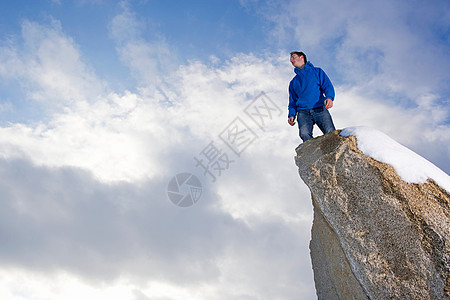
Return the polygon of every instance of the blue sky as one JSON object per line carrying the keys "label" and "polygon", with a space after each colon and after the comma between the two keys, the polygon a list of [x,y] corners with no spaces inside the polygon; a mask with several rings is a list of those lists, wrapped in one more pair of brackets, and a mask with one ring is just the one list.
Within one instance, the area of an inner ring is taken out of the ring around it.
{"label": "blue sky", "polygon": [[[302,49],[314,65],[322,67],[335,85],[336,99],[331,112],[337,128],[364,126],[376,128],[430,161],[448,174],[450,170],[450,56],[450,5],[448,1],[268,1],[252,0],[230,1],[0,1],[0,160],[2,209],[0,216],[0,252],[0,299],[206,299],[210,300],[239,299],[314,299],[315,293],[308,247],[312,217],[310,193],[299,177],[293,160],[294,150],[300,141],[297,130],[287,124],[287,87],[294,73],[289,61],[289,51]],[[202,182],[203,194],[194,206],[182,210],[169,201],[167,191],[170,179],[182,172],[194,173]],[[212,144],[233,162],[214,181],[195,162]],[[238,155],[227,147],[222,135],[231,126],[244,123],[252,127],[254,140]],[[248,116],[253,100],[266,101],[277,112],[262,126]]]}
{"label": "blue sky", "polygon": [[36,22],[40,24],[49,24],[56,20],[61,23],[62,31],[74,40],[82,53],[84,61],[92,66],[100,77],[116,81],[120,84],[127,83],[126,88],[133,88],[133,82],[127,82],[126,70],[120,62],[115,49],[116,45],[111,36],[111,20],[126,7],[135,20],[140,37],[148,41],[163,41],[170,46],[170,59],[180,65],[190,60],[207,60],[210,55],[214,55],[221,59],[228,59],[236,53],[260,52],[273,50],[264,31],[270,26],[271,22],[261,17],[261,13],[254,9],[258,6],[251,2],[242,5],[239,1],[177,1],[166,3],[159,1],[131,1],[126,4],[120,4],[115,1],[21,1],[12,2],[4,1],[0,4],[5,18],[2,18],[0,31],[3,37],[7,37],[21,30],[21,22],[25,20]]}

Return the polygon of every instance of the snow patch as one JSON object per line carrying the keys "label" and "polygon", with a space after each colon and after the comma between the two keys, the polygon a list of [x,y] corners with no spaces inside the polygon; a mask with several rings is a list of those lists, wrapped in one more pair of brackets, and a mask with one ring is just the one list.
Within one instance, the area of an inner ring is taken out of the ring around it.
{"label": "snow patch", "polygon": [[349,127],[342,130],[340,135],[345,137],[350,136],[356,136],[358,149],[368,156],[381,162],[392,165],[398,174],[405,182],[412,183],[425,183],[429,177],[450,193],[450,176],[433,164],[419,155],[394,140],[385,134],[375,129],[369,127],[359,126],[357,127]]}

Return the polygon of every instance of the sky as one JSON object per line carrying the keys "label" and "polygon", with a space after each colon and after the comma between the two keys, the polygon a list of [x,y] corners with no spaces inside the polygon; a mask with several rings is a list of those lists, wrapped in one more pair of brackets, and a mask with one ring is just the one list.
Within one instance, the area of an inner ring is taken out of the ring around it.
{"label": "sky", "polygon": [[313,1],[213,0],[209,1],[1,0],[0,5],[0,213],[0,299],[49,299],[212,300],[315,299],[315,291],[309,251],[312,211],[310,192],[299,176],[293,159],[299,140],[298,129],[287,124],[288,85],[294,74],[289,59],[289,51],[304,50],[310,62],[326,71],[337,91],[331,113],[337,129],[364,126],[379,130],[450,175],[450,1],[400,1],[319,0]]}

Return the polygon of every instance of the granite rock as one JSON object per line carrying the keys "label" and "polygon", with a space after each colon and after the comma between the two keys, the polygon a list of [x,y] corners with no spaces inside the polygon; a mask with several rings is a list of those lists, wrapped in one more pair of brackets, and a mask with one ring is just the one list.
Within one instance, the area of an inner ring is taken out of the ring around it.
{"label": "granite rock", "polygon": [[377,161],[363,154],[357,147],[356,137],[341,137],[338,130],[308,141],[297,148],[296,162],[300,176],[310,189],[314,208],[314,218],[310,248],[317,294],[319,299],[450,299],[450,194],[430,179],[424,184],[407,183],[400,178],[392,166]]}

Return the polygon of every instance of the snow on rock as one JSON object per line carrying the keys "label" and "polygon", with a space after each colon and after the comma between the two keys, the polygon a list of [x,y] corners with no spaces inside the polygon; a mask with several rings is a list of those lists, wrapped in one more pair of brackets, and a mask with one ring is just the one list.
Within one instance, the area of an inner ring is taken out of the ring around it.
{"label": "snow on rock", "polygon": [[378,161],[392,165],[401,178],[406,182],[411,183],[425,183],[429,177],[443,188],[450,192],[450,176],[433,164],[419,155],[397,142],[385,134],[375,129],[369,127],[360,126],[344,128],[341,132],[341,136],[356,136],[358,149],[368,156]]}

